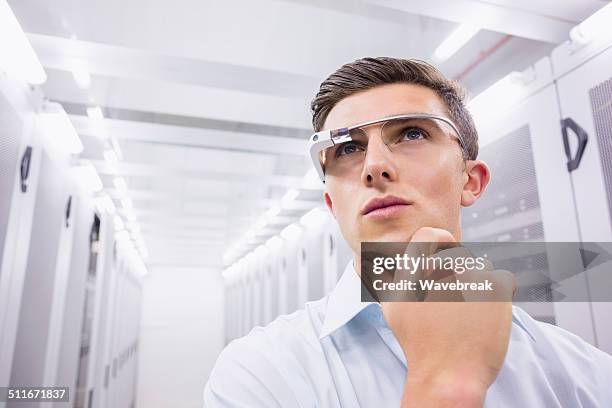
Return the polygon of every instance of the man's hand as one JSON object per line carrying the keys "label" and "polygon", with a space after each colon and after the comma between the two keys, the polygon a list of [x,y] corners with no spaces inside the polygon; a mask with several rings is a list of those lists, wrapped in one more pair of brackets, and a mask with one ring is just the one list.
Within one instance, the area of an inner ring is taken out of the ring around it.
{"label": "man's hand", "polygon": [[[442,281],[480,282],[486,279],[493,283],[494,292],[485,295],[488,301],[462,301],[474,295],[467,293],[440,298],[443,294],[427,294],[423,302],[381,302],[383,314],[388,324],[401,346],[408,362],[408,372],[401,407],[482,407],[488,387],[492,384],[501,368],[508,348],[512,311],[511,299],[515,288],[514,277],[507,271],[493,271],[490,262],[484,271],[467,271],[461,274],[442,274],[438,271],[424,271],[422,278],[435,276]],[[467,254],[464,248],[458,247],[454,238],[448,231],[435,228],[421,228],[413,236],[407,251],[418,251],[417,257],[424,249],[430,256],[442,248],[445,252],[462,251]]]}

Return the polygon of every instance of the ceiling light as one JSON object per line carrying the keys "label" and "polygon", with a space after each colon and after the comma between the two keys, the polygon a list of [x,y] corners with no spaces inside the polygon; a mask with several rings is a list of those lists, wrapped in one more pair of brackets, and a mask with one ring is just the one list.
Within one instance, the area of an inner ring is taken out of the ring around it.
{"label": "ceiling light", "polygon": [[134,222],[136,222],[137,218],[132,209],[129,210],[125,211],[124,215],[125,215],[126,220],[133,223]]}
{"label": "ceiling light", "polygon": [[574,27],[570,32],[570,37],[572,41],[578,44],[586,44],[604,33],[611,34],[612,32],[612,26],[610,23],[612,20],[612,4],[608,4],[600,9],[581,23]]}
{"label": "ceiling light", "polygon": [[114,178],[113,183],[116,189],[121,193],[127,193],[127,186],[126,182],[123,178],[119,177],[115,177],[117,178]]}
{"label": "ceiling light", "polygon": [[122,207],[126,210],[132,210],[133,208],[133,201],[128,197],[124,197],[126,198],[122,198],[121,201]]}
{"label": "ceiling light", "polygon": [[268,221],[269,221],[275,217],[279,214],[281,210],[280,206],[276,205],[275,205],[266,212],[265,217]]}
{"label": "ceiling light", "polygon": [[299,191],[297,189],[291,188],[284,195],[281,200],[282,205],[286,205],[291,202],[295,200],[299,195]]}
{"label": "ceiling light", "polygon": [[2,51],[0,54],[0,69],[30,84],[39,85],[45,82],[47,78],[46,74],[31,45],[6,0],[0,0],[0,48]]}
{"label": "ceiling light", "polygon": [[322,189],[323,185],[314,167],[311,167],[303,177],[301,183],[301,187],[307,189]]}
{"label": "ceiling light", "polygon": [[434,61],[439,63],[448,59],[458,51],[472,38],[477,34],[480,28],[471,24],[462,24],[454,30],[449,35],[435,50],[433,56]]}
{"label": "ceiling light", "polygon": [[109,165],[113,166],[117,166],[118,164],[118,159],[116,154],[113,149],[108,149],[103,152],[103,156],[105,160]]}
{"label": "ceiling light", "polygon": [[103,186],[102,182],[94,166],[90,163],[86,163],[81,165],[77,166],[72,169],[73,173],[78,185],[85,190],[92,192],[96,192],[102,190]]}
{"label": "ceiling light", "polygon": [[115,174],[118,173],[118,166],[119,162],[118,158],[116,154],[113,149],[108,149],[103,152],[103,156],[105,161],[108,166],[108,170],[111,174]]}
{"label": "ceiling light", "polygon": [[72,123],[62,106],[58,103],[46,102],[40,115],[41,123],[45,132],[53,138],[52,142],[54,146],[59,146],[64,150],[71,154],[80,154],[83,150],[83,145]]}
{"label": "ceiling light", "polygon": [[96,107],[88,107],[86,110],[87,115],[90,119],[95,120],[100,120],[104,119],[104,115],[102,109],[98,106],[94,106]]}
{"label": "ceiling light", "polygon": [[77,85],[81,89],[88,89],[91,84],[91,79],[90,75],[84,68],[80,67],[74,67],[71,71],[74,79]]}

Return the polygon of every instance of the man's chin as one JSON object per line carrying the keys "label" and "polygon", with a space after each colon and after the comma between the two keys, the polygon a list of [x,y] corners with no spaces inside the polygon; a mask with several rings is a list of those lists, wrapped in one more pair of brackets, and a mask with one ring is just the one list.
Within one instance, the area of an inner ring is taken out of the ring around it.
{"label": "man's chin", "polygon": [[396,229],[388,231],[373,232],[368,234],[364,234],[363,238],[360,240],[363,242],[409,242],[411,238],[414,233],[414,229]]}

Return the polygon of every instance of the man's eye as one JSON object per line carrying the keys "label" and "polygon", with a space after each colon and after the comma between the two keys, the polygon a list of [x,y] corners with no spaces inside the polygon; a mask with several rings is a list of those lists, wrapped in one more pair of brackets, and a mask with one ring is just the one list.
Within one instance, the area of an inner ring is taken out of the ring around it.
{"label": "man's eye", "polygon": [[360,151],[363,149],[358,144],[352,143],[348,142],[350,143],[345,143],[338,147],[336,151],[336,156],[337,156],[349,155]]}
{"label": "man's eye", "polygon": [[423,130],[416,128],[410,128],[402,131],[400,138],[400,141],[409,140],[415,140],[424,139],[428,136],[427,135]]}

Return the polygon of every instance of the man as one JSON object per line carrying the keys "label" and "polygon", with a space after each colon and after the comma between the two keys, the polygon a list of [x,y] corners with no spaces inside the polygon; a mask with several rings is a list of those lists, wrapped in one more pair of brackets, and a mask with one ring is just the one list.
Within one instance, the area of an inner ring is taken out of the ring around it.
{"label": "man", "polygon": [[[350,142],[330,144],[316,152],[316,166],[325,184],[324,199],[355,256],[331,294],[288,316],[281,316],[264,328],[255,328],[245,337],[231,343],[220,356],[205,389],[204,398],[206,407],[483,407],[612,407],[612,358],[573,335],[554,326],[538,322],[508,302],[392,302],[374,303],[360,302],[360,243],[365,241],[449,243],[461,241],[460,207],[472,205],[483,193],[490,177],[488,166],[478,159],[477,132],[465,106],[462,88],[422,61],[387,58],[367,58],[345,65],[324,81],[312,103],[314,131],[344,129],[327,133],[338,136],[337,140],[350,133]],[[512,293],[513,286],[507,275],[490,272],[490,276],[503,291]]]}

